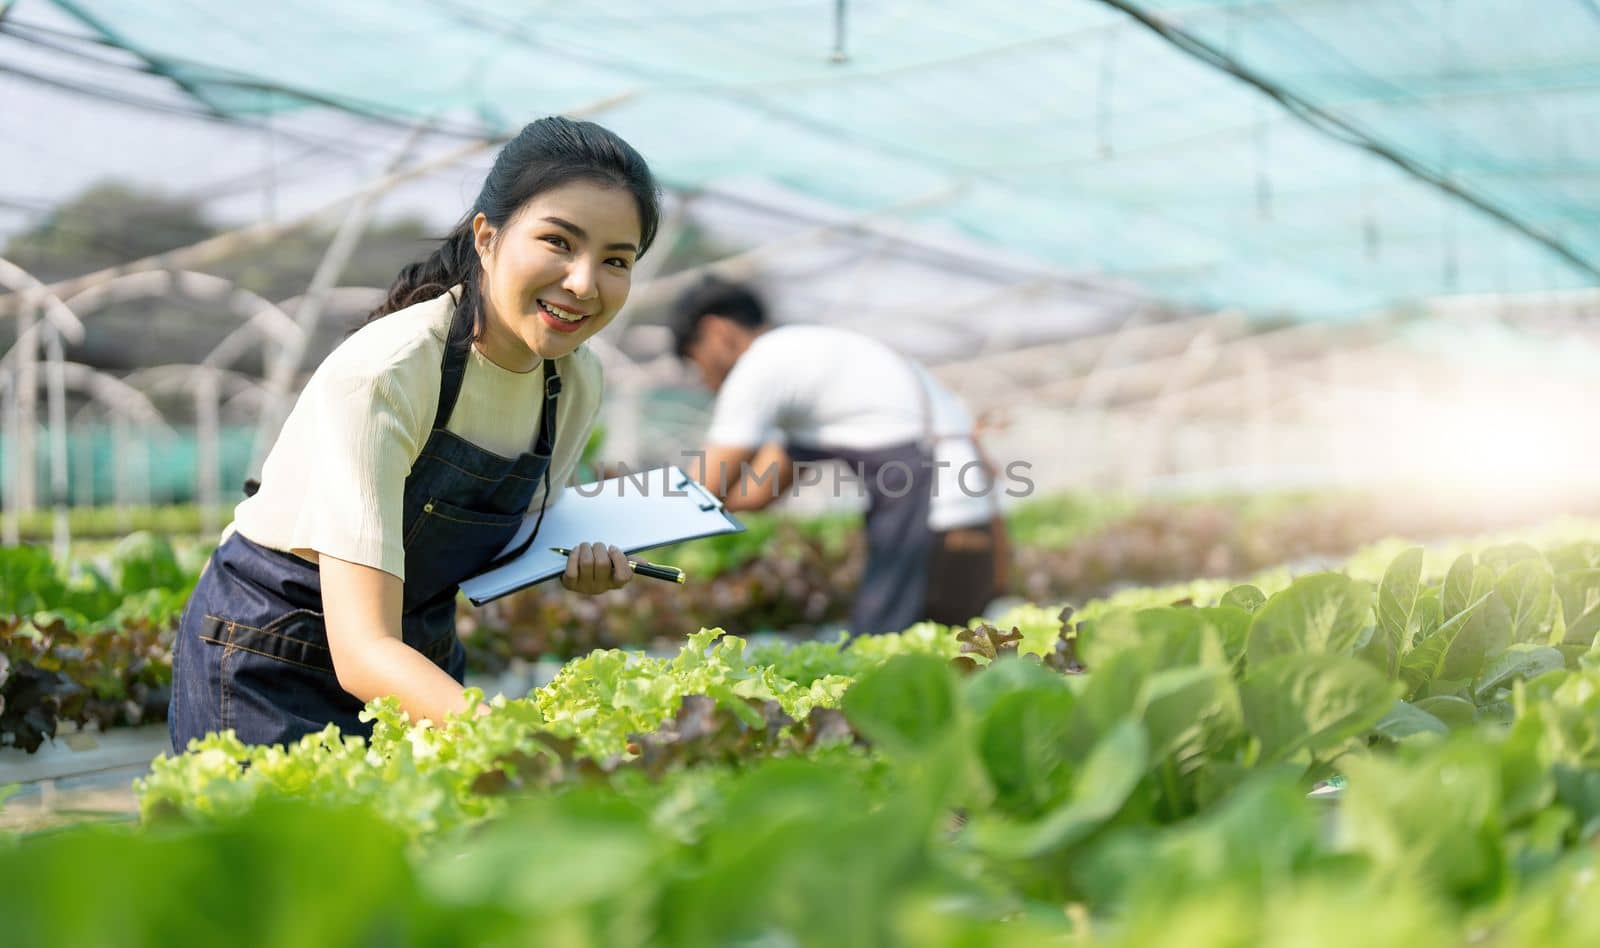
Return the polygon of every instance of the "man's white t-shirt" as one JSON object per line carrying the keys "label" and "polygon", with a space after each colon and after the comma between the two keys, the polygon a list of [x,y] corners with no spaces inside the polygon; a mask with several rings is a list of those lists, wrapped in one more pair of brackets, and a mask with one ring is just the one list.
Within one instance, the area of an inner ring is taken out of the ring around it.
{"label": "man's white t-shirt", "polygon": [[991,482],[981,465],[971,437],[974,423],[964,405],[920,366],[869,336],[833,327],[804,325],[776,327],[758,335],[736,363],[719,392],[706,440],[711,445],[754,449],[771,440],[809,449],[873,450],[920,440],[924,434],[924,401],[917,386],[926,392],[932,419],[937,470],[929,519],[929,528],[939,531],[983,524],[992,516]]}

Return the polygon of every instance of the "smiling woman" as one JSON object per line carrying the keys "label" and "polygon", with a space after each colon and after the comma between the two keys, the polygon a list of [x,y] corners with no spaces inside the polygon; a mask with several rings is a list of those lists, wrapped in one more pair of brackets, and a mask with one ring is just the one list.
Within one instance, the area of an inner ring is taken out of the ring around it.
{"label": "smiling woman", "polygon": [[[208,732],[232,729],[248,744],[280,744],[335,724],[346,734],[370,733],[358,715],[368,700],[393,694],[414,720],[442,718],[467,707],[461,684],[466,656],[454,630],[458,582],[482,569],[505,545],[530,509],[542,510],[573,471],[598,414],[602,384],[599,362],[582,344],[614,317],[628,298],[632,265],[652,243],[658,220],[657,187],[641,156],[613,133],[591,123],[549,117],[529,125],[502,149],[473,206],[432,255],[402,270],[383,305],[319,366],[297,401],[265,462],[259,488],[241,504],[184,611],[174,655],[171,737],[177,751]],[[633,576],[623,552],[599,538],[572,551],[563,585],[590,595],[619,587]]]}
{"label": "smiling woman", "polygon": [[569,353],[613,319],[629,292],[632,265],[639,252],[640,211],[630,194],[609,185],[578,181],[532,197],[510,221],[497,229],[481,211],[471,221],[475,245],[484,268],[486,321],[478,346],[494,363],[513,371],[531,371],[542,358],[557,358]]}

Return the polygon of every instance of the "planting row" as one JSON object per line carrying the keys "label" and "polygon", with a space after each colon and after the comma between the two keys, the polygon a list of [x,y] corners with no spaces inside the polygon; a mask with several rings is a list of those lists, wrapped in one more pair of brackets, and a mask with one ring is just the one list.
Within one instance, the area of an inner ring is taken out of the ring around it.
{"label": "planting row", "polygon": [[[923,624],[898,635],[760,649],[713,629],[696,634],[673,660],[602,651],[572,663],[546,688],[480,716],[415,727],[389,702],[374,702],[371,742],[324,732],[286,749],[246,748],[219,734],[158,765],[141,787],[146,824],[138,830],[83,830],[23,841],[0,858],[0,907],[24,940],[153,941],[243,927],[264,941],[502,942],[585,944],[1024,945],[1050,938],[1088,945],[1587,945],[1600,935],[1594,840],[1600,825],[1600,543],[1492,546],[1433,561],[1408,549],[1372,570],[1379,578],[1327,573],[1237,587],[1192,585],[1195,601],[1140,609],[1106,601],[1074,614],[1023,606],[998,625],[951,631]],[[128,882],[62,921],[55,906],[85,865]],[[183,894],[217,872],[263,895],[222,909]],[[1349,785],[1336,807],[1306,798],[1316,782],[1338,773]]]}
{"label": "planting row", "polygon": [[[180,558],[159,538],[137,533],[120,542],[104,563],[53,564],[39,548],[0,549],[0,745],[35,749],[63,723],[95,729],[158,720],[165,714],[172,631],[207,547],[191,544]],[[474,672],[499,674],[512,660],[578,656],[596,648],[639,646],[670,650],[703,626],[806,635],[847,615],[864,559],[864,547],[851,519],[792,520],[754,516],[747,532],[664,550],[656,558],[685,567],[694,579],[686,588],[642,581],[603,597],[583,597],[539,586],[476,610],[463,608],[460,626]],[[1015,563],[1012,592],[1034,602],[1085,601],[1133,583],[1159,583],[1200,576],[1240,576],[1288,560],[1342,554],[1385,534],[1432,535],[1489,524],[1473,516],[1456,519],[1370,499],[1285,497],[1202,502],[1140,507],[1113,499],[1061,497],[1024,506],[1011,517]]]}

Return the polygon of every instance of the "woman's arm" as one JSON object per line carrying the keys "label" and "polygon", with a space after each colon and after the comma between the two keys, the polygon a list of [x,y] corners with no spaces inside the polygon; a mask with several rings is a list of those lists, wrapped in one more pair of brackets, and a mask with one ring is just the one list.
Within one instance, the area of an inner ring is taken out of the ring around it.
{"label": "woman's arm", "polygon": [[400,635],[403,606],[403,580],[382,570],[320,554],[319,560],[325,621],[333,664],[341,687],[363,702],[389,695],[396,696],[412,721],[428,719],[441,724],[448,714],[464,711],[467,705],[462,686],[422,654],[404,643]]}
{"label": "woman's arm", "polygon": [[[427,719],[441,723],[448,714],[462,712],[468,707],[461,684],[402,640],[403,583],[397,576],[378,569],[321,554],[319,558],[325,623],[333,663],[340,686],[363,702],[389,695],[396,696],[413,722]],[[572,552],[561,582],[567,589],[595,595],[627,584],[634,574],[620,548],[597,543],[584,543]]]}

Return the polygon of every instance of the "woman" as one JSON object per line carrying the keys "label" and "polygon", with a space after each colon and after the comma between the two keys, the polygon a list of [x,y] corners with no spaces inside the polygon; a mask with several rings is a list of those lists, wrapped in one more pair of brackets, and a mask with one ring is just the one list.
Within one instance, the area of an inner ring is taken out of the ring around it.
{"label": "woman", "polygon": [[[209,732],[231,729],[247,744],[282,744],[335,723],[346,734],[370,734],[357,715],[369,699],[393,694],[413,720],[438,720],[467,708],[462,687],[466,654],[454,632],[457,585],[495,559],[528,511],[540,511],[570,476],[597,417],[601,394],[600,363],[582,344],[612,320],[628,296],[631,267],[654,239],[658,218],[657,187],[642,157],[619,137],[592,123],[548,117],[531,124],[501,150],[472,208],[428,260],[404,268],[384,304],[319,366],[299,398],[264,464],[261,484],[240,506],[186,608],[175,645],[170,731],[175,751]],[[561,582],[568,589],[593,595],[623,586],[633,575],[621,550],[594,542],[574,549]]]}

